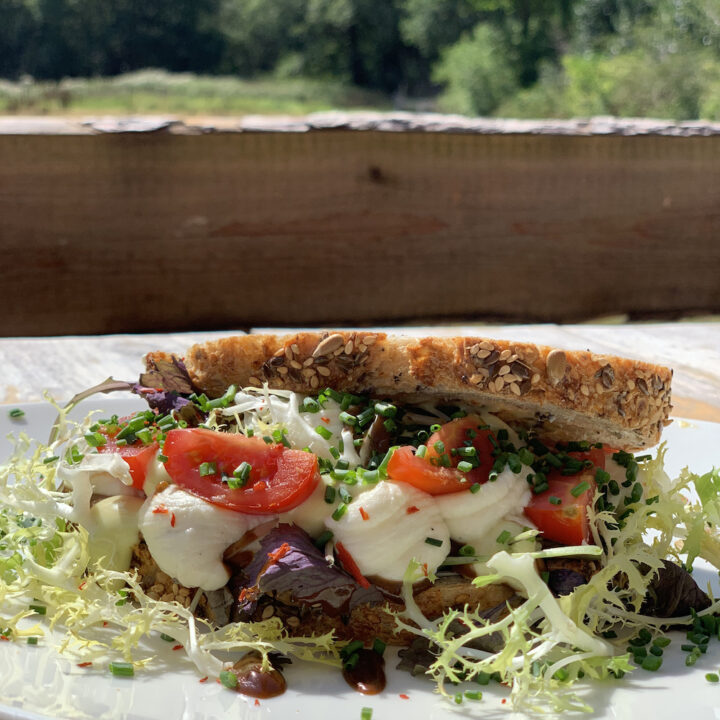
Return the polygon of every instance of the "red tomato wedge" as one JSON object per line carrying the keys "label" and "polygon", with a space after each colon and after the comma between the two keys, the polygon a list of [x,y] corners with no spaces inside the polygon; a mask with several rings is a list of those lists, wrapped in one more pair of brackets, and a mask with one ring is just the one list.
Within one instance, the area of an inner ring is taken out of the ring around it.
{"label": "red tomato wedge", "polygon": [[149,464],[153,461],[159,448],[158,443],[154,442],[147,444],[143,444],[140,440],[131,445],[124,445],[118,446],[115,437],[108,437],[105,444],[97,448],[100,453],[112,453],[120,455],[129,467],[133,487],[142,490],[144,486]]}
{"label": "red tomato wedge", "polygon": [[[447,494],[467,490],[474,484],[486,482],[493,464],[492,449],[489,430],[479,429],[485,425],[479,416],[468,416],[450,422],[444,425],[428,439],[426,456],[422,458],[415,455],[414,449],[408,446],[402,447],[395,451],[389,462],[387,470],[389,478],[396,481],[405,482],[431,495]],[[467,447],[466,442],[471,442],[476,451],[481,466],[466,472],[455,469],[463,457],[452,453],[453,449]],[[445,467],[438,464],[442,455],[447,455],[451,467]],[[443,442],[444,449],[442,453],[434,446],[439,442]]]}
{"label": "red tomato wedge", "polygon": [[[311,495],[319,480],[317,457],[311,453],[289,449],[280,444],[267,445],[261,438],[250,438],[237,434],[221,433],[203,429],[176,429],[167,433],[163,451],[167,458],[165,468],[174,482],[188,491],[213,503],[233,510],[249,514],[266,515],[285,512],[301,504]],[[244,461],[251,466],[250,477],[244,487],[231,489],[222,477],[232,477],[235,469]],[[200,475],[200,466],[204,463],[214,463],[216,472],[206,475]]]}
{"label": "red tomato wedge", "polygon": [[[558,470],[549,473],[547,478],[549,489],[541,493],[532,495],[530,502],[525,509],[525,515],[542,531],[544,538],[566,545],[576,545],[592,541],[587,511],[593,501],[596,489],[595,476],[595,468],[604,469],[608,450],[594,448],[587,452],[570,452],[569,455],[580,460],[591,460],[593,467],[571,476],[563,476]],[[587,482],[588,488],[578,494],[583,482]]]}

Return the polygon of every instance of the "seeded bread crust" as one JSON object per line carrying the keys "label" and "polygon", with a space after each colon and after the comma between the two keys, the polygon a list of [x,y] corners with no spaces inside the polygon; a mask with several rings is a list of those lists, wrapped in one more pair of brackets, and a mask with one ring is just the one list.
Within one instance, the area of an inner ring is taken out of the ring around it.
{"label": "seeded bread crust", "polygon": [[[582,351],[566,351],[538,345],[474,337],[436,337],[416,338],[365,332],[300,332],[289,335],[255,335],[235,336],[191,347],[183,360],[196,386],[211,397],[221,396],[230,384],[258,387],[267,382],[270,387],[315,394],[327,386],[344,391],[409,402],[433,400],[468,403],[492,411],[512,425],[533,429],[541,439],[549,441],[585,440],[604,443],[626,450],[638,450],[657,443],[671,411],[671,370],[663,366]],[[162,354],[149,354],[148,362],[161,358]]]}

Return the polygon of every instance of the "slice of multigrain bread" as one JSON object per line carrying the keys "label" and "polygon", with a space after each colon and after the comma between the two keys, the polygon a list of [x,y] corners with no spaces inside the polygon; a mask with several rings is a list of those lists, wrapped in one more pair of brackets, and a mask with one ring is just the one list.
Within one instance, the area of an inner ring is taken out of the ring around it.
{"label": "slice of multigrain bread", "polygon": [[[213,397],[222,395],[230,384],[241,386],[260,386],[266,382],[270,387],[315,394],[325,388],[415,403],[430,401],[470,403],[494,413],[512,425],[534,430],[539,438],[550,441],[584,440],[605,443],[619,449],[636,450],[656,444],[671,412],[671,370],[663,366],[582,351],[566,351],[533,344],[473,337],[434,337],[416,338],[361,331],[328,331],[275,335],[253,335],[235,336],[191,347],[183,360],[196,387]],[[149,366],[164,354],[150,354],[146,360]]]}

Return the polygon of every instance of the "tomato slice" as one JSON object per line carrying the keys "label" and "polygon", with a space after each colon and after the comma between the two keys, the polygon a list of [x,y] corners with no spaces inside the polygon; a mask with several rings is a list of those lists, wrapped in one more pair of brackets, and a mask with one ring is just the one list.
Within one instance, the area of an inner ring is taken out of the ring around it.
{"label": "tomato slice", "polygon": [[[168,431],[163,451],[167,458],[165,468],[174,482],[188,491],[213,503],[237,511],[249,514],[264,515],[285,512],[299,505],[311,495],[319,480],[317,457],[311,453],[289,449],[280,444],[267,445],[261,438],[248,438],[242,435],[222,433],[204,429],[178,429]],[[251,466],[250,477],[244,487],[233,489],[221,477],[232,477],[234,470],[244,461]],[[204,463],[215,464],[215,473],[200,475],[200,466]]]}
{"label": "tomato slice", "polygon": [[[593,448],[586,452],[571,452],[567,454],[579,460],[591,460],[593,467],[570,476],[564,476],[558,471],[549,472],[547,480],[549,487],[547,491],[532,495],[530,502],[524,511],[526,515],[542,532],[546,539],[566,545],[578,545],[592,540],[587,512],[593,501],[596,489],[595,476],[596,468],[604,469],[607,455],[612,450]],[[581,488],[583,482],[587,482],[588,488],[578,494],[576,488]]]}
{"label": "tomato slice", "polygon": [[[422,458],[415,455],[413,448],[407,446],[397,449],[389,461],[387,472],[390,479],[407,483],[431,495],[447,494],[467,490],[476,483],[485,483],[493,464],[491,434],[487,429],[483,429],[484,423],[480,417],[472,415],[449,422],[428,438],[426,456]],[[468,447],[468,441],[475,447],[480,464],[477,468],[464,472],[456,470],[458,463],[464,460],[462,455],[452,453],[452,450]],[[441,457],[446,455],[450,466],[446,467],[439,464]],[[443,446],[436,446],[440,441]]]}
{"label": "tomato slice", "polygon": [[154,442],[147,444],[138,441],[130,445],[122,445],[118,446],[115,437],[108,437],[105,444],[97,448],[99,453],[112,453],[120,455],[129,467],[129,471],[132,479],[132,487],[142,490],[143,489],[149,465],[154,459],[159,447],[158,443]]}

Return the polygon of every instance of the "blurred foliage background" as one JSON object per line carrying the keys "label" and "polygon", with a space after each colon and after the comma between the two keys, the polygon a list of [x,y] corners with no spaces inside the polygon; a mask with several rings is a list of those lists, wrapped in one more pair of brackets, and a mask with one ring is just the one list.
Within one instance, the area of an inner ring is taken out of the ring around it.
{"label": "blurred foliage background", "polygon": [[146,0],[0,0],[0,111],[8,113],[80,112],[85,113],[171,112],[191,115],[231,113],[301,113],[332,108],[361,108],[426,110],[515,117],[648,116],[675,119],[720,119],[720,0]]}

